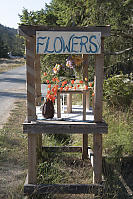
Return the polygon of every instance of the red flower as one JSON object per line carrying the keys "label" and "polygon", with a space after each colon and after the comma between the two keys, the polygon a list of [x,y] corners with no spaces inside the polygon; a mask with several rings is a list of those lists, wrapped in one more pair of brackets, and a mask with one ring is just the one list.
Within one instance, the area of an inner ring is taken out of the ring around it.
{"label": "red flower", "polygon": [[77,85],[78,89],[80,86],[81,85]]}
{"label": "red flower", "polygon": [[71,80],[71,84],[74,84],[74,80]]}
{"label": "red flower", "polygon": [[81,84],[83,84],[83,81],[81,80],[78,82]]}
{"label": "red flower", "polygon": [[76,86],[74,88],[76,91]]}
{"label": "red flower", "polygon": [[42,73],[45,75],[43,76],[47,76],[47,73],[46,72]]}
{"label": "red flower", "polygon": [[49,80],[46,80],[47,85],[49,82]]}

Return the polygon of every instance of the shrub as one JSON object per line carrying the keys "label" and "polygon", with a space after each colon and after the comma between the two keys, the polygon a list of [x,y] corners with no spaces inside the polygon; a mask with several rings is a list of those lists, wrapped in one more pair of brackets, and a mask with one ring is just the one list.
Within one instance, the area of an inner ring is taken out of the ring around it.
{"label": "shrub", "polygon": [[111,77],[104,81],[104,98],[108,105],[111,106],[118,108],[125,109],[125,108],[130,106],[133,99],[133,84],[130,78],[126,75],[120,74],[122,75],[118,75]]}

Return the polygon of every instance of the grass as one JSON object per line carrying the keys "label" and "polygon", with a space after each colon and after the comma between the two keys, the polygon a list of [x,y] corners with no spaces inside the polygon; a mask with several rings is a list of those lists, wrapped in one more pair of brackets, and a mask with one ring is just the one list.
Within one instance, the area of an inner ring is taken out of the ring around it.
{"label": "grass", "polygon": [[23,197],[23,185],[25,178],[26,174],[27,162],[27,137],[22,132],[22,123],[24,122],[25,116],[25,101],[21,100],[15,103],[15,109],[11,111],[11,114],[8,121],[0,131],[0,178],[2,179],[0,183],[0,198],[3,199],[22,199]]}
{"label": "grass", "polygon": [[22,65],[26,63],[25,62],[24,58],[14,58],[12,59],[0,58],[0,73],[5,72],[9,70],[13,69]]}
{"label": "grass", "polygon": [[[131,157],[133,149],[132,133],[133,127],[133,116],[132,105],[129,110],[124,112],[113,109],[105,106],[104,109],[104,118],[109,125],[109,133],[103,136],[103,151],[106,156],[103,160],[103,173],[105,181],[106,192],[103,196],[104,199],[129,199],[133,191],[133,184],[132,180],[133,176],[132,166],[133,162],[133,158]],[[22,133],[22,124],[25,118],[25,101],[22,100],[17,102],[15,108],[11,113],[11,115],[8,121],[0,131],[0,175],[1,179],[0,188],[0,199],[23,199],[23,184],[25,180],[26,175],[27,163],[27,136]],[[80,153],[43,153],[42,161],[38,167],[38,183],[88,183],[92,183],[92,169],[89,160],[82,161]],[[74,146],[82,145],[82,135],[73,135],[70,137],[65,137],[63,142],[61,142],[61,136],[52,136],[43,135],[43,144],[48,146],[71,145],[76,145]],[[54,194],[43,197],[40,196],[34,197],[39,199],[43,198],[48,199],[79,199],[83,199],[92,198],[92,195],[53,195]],[[92,145],[92,136],[89,136],[89,145],[93,146]]]}

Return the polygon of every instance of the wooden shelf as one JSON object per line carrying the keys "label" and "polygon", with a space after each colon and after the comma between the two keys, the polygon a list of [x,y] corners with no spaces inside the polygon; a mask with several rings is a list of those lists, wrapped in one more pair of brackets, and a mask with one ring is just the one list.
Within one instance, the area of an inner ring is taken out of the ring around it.
{"label": "wooden shelf", "polygon": [[44,121],[38,121],[27,123],[23,123],[23,131],[24,133],[33,134],[38,134],[42,133],[51,134],[84,134],[97,133],[101,134],[103,133],[107,133],[108,131],[108,127],[106,123],[104,122],[94,123],[96,122],[89,123],[85,121],[86,122],[78,122],[64,121],[50,120],[46,120]]}

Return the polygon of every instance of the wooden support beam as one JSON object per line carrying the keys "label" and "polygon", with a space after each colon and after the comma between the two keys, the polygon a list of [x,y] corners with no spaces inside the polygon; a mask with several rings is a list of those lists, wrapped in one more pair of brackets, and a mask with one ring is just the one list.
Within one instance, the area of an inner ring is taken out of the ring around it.
{"label": "wooden support beam", "polygon": [[[37,55],[36,53],[35,58],[35,96],[36,96],[35,100],[36,106],[42,105],[41,104],[41,78],[40,74],[41,76],[40,72],[41,74],[40,67],[40,55]],[[37,134],[37,162],[39,163],[41,158],[42,150],[42,136],[41,132],[38,136]]]}
{"label": "wooden support beam", "polygon": [[35,55],[35,86],[36,100],[36,106],[42,105],[41,104],[41,76],[40,72],[41,74],[40,67],[40,55]]}
{"label": "wooden support beam", "polygon": [[34,25],[22,25],[20,26],[19,27],[19,35],[24,36],[31,36],[36,35],[36,31],[77,31],[94,32],[101,32],[101,36],[103,37],[110,36],[110,30],[111,30],[110,26],[95,26],[79,27],[61,27],[53,26],[55,27],[50,26],[36,25],[32,26]]}
{"label": "wooden support beam", "polygon": [[[95,80],[94,93],[95,91],[94,100],[94,121],[97,122],[102,122],[102,105],[103,91],[103,87],[104,69],[104,40],[102,37],[101,44],[101,52],[103,52],[99,55],[96,55],[96,57],[95,62],[96,60],[95,67]],[[102,135],[100,134],[96,134],[94,135],[93,136],[93,142],[94,160],[94,164],[93,181],[95,183],[101,183],[102,181]]]}
{"label": "wooden support beam", "polygon": [[57,153],[64,152],[82,152],[82,147],[80,146],[60,146],[48,147],[44,147],[43,145],[42,149],[43,151],[48,152],[59,152]]}
{"label": "wooden support beam", "polygon": [[103,87],[104,71],[104,41],[102,37],[101,44],[101,49],[102,53],[98,55],[95,55],[95,74],[94,85],[95,83],[94,88],[94,94],[95,92],[94,99],[94,118],[95,122],[101,122],[102,120],[102,109],[103,93]]}
{"label": "wooden support beam", "polygon": [[[33,38],[28,38],[26,41],[26,60],[27,72],[26,70],[27,78],[27,118],[28,122],[30,122],[36,120],[36,113],[35,94],[35,39]],[[37,135],[33,134],[29,134],[31,135],[28,135],[28,183],[36,183],[36,173],[37,155]]]}
{"label": "wooden support beam", "polygon": [[[83,80],[85,81],[85,85],[89,86],[88,85],[88,56],[87,54],[83,54],[82,58],[83,56]],[[83,134],[83,148],[82,159],[87,159],[88,157],[88,134]],[[87,95],[86,95],[88,92],[83,91],[83,121],[86,120],[86,106],[87,102],[86,104]],[[88,100],[87,101],[88,103]]]}
{"label": "wooden support beam", "polygon": [[58,91],[57,94],[57,118],[61,118],[61,109],[60,96],[60,91]]}
{"label": "wooden support beam", "polygon": [[[34,70],[35,58],[35,40],[32,38],[30,38],[26,40],[26,64],[27,68],[26,72],[27,78],[27,119],[29,123],[31,120],[35,120],[36,119],[36,115],[35,98],[35,74]],[[31,52],[33,56],[31,57],[29,54],[29,52]]]}
{"label": "wooden support beam", "polygon": [[[103,91],[103,87],[104,69],[104,40],[102,37],[101,44],[101,52],[103,52],[99,55],[96,55],[95,64],[95,69],[94,92],[95,93],[94,98],[94,121],[97,122],[102,122],[102,105]],[[97,133],[98,134],[93,135],[93,142],[94,160],[94,166],[93,179],[93,183],[101,183],[102,181],[102,135]]]}
{"label": "wooden support beam", "polygon": [[33,184],[36,183],[37,179],[36,178],[37,167],[36,169],[37,161],[37,142],[36,144],[37,140],[37,136],[34,134],[29,134],[28,137],[28,182],[29,184]]}
{"label": "wooden support beam", "polygon": [[33,194],[44,194],[48,193],[57,194],[93,194],[100,192],[102,192],[104,187],[102,185],[94,184],[43,184],[39,185],[29,184],[25,184],[24,187],[24,193],[28,195]]}
{"label": "wooden support beam", "polygon": [[38,122],[28,123],[24,123],[23,126],[23,132],[26,133],[37,134],[41,133],[48,134],[90,134],[95,134],[100,133],[100,134],[109,132],[108,131],[108,127],[106,123],[105,122],[95,123],[81,122],[57,121],[51,121],[46,120],[42,122],[36,121]]}
{"label": "wooden support beam", "polygon": [[67,113],[72,113],[72,93],[68,93],[70,94],[67,94]]}
{"label": "wooden support beam", "polygon": [[94,154],[93,161],[94,162],[93,167],[93,183],[98,183],[99,185],[102,181],[102,135],[100,134],[96,134],[94,135],[93,136],[93,150]]}

